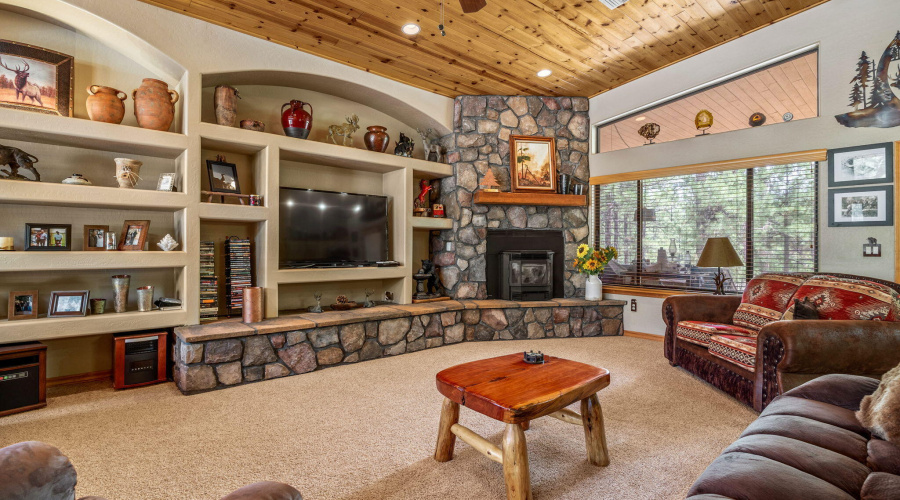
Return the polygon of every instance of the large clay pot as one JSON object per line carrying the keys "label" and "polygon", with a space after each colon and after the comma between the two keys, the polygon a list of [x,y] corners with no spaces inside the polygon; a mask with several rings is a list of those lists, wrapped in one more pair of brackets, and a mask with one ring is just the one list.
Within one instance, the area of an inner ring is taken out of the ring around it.
{"label": "large clay pot", "polygon": [[364,136],[364,142],[368,150],[379,152],[385,152],[389,145],[390,141],[390,137],[387,133],[385,127],[381,126],[367,126],[367,132]]}
{"label": "large clay pot", "polygon": [[139,173],[143,163],[141,161],[125,158],[116,158],[114,160],[116,164],[116,178],[120,188],[133,189],[140,178]]}
{"label": "large clay pot", "polygon": [[[301,101],[293,100],[282,105],[282,124],[284,131],[287,136],[304,139],[308,138],[312,125],[312,115],[313,109],[311,105]],[[302,106],[309,106],[310,111],[306,112]],[[289,109],[284,109],[289,106]]]}
{"label": "large clay pot", "polygon": [[125,110],[124,102],[127,98],[127,94],[120,90],[105,86],[92,85],[87,88],[87,92],[91,95],[86,99],[86,106],[88,115],[91,120],[96,121],[116,124],[120,124],[124,118]]}
{"label": "large clay pot", "polygon": [[133,91],[134,112],[140,127],[153,130],[168,131],[174,118],[174,105],[179,99],[178,92],[169,89],[166,83],[159,80],[146,78],[142,80],[142,85]]}
{"label": "large clay pot", "polygon": [[241,97],[237,89],[227,85],[220,85],[215,88],[214,103],[217,124],[230,127],[234,126],[236,118],[237,102]]}

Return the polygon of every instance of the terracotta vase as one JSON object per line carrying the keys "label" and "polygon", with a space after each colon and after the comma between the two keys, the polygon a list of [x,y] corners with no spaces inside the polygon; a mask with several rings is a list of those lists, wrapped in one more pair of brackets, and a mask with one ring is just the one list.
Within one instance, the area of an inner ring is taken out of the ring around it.
{"label": "terracotta vase", "polygon": [[386,130],[386,128],[382,126],[367,126],[367,132],[364,136],[364,142],[368,150],[384,153],[390,144],[390,137]]}
{"label": "terracotta vase", "polygon": [[116,158],[114,160],[116,164],[116,178],[120,188],[124,188],[129,189],[134,188],[137,183],[140,179],[139,173],[143,163],[141,161],[125,158]]}
{"label": "terracotta vase", "polygon": [[[284,131],[287,136],[304,139],[308,138],[312,125],[312,115],[313,109],[311,105],[301,101],[293,100],[282,105],[282,124]],[[311,111],[307,112],[302,108],[308,105]],[[285,107],[289,107],[286,111]]]}
{"label": "terracotta vase", "polygon": [[142,85],[133,91],[134,111],[139,126],[147,129],[165,131],[169,129],[174,118],[174,104],[179,100],[179,94],[173,90],[169,90],[166,83],[159,80],[146,78],[142,80]]}
{"label": "terracotta vase", "polygon": [[214,104],[217,123],[220,125],[231,127],[235,125],[237,106],[237,100],[241,98],[238,90],[228,85],[220,85],[215,88],[214,100]]}
{"label": "terracotta vase", "polygon": [[125,110],[124,102],[127,98],[127,94],[119,89],[104,86],[92,85],[87,88],[87,92],[91,95],[86,99],[86,105],[88,116],[92,121],[96,121],[116,124],[120,124],[124,118]]}

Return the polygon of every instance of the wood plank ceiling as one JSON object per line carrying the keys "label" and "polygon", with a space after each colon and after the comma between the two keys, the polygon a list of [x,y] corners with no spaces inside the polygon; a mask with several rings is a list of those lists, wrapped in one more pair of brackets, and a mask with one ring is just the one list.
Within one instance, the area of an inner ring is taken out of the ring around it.
{"label": "wood plank ceiling", "polygon": [[[558,95],[590,97],[829,0],[633,0],[611,11],[596,0],[488,0],[487,7],[475,14],[463,14],[457,0],[446,1],[446,36],[439,35],[440,0],[140,0],[151,4],[307,52],[449,97],[461,95]],[[410,22],[420,24],[422,32],[408,37],[399,28]],[[535,76],[540,69],[551,69],[553,74],[545,79]]]}

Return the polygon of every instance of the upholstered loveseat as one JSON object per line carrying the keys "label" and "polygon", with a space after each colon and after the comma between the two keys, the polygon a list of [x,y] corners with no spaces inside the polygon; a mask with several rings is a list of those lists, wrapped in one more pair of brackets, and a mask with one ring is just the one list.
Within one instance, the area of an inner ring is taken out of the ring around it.
{"label": "upholstered loveseat", "polygon": [[[878,378],[900,362],[900,284],[871,278],[839,274],[784,273],[760,276],[751,280],[742,296],[684,295],[668,297],[663,304],[663,316],[666,326],[664,353],[671,365],[681,367],[759,411],[780,394],[824,374],[844,373]],[[793,319],[795,298],[817,306],[820,319]]]}
{"label": "upholstered loveseat", "polygon": [[688,500],[793,500],[804,499],[827,500],[895,500],[900,498],[900,447],[871,435],[860,423],[854,414],[864,397],[874,392],[879,384],[878,380],[852,375],[827,375],[811,381],[776,398],[733,444],[726,448],[696,481],[688,493]]}

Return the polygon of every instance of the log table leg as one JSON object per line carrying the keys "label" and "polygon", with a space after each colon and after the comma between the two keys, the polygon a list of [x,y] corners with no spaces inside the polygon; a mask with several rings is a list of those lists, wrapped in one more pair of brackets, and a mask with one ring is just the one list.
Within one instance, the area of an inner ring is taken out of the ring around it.
{"label": "log table leg", "polygon": [[523,427],[519,424],[507,424],[503,437],[503,468],[508,500],[532,500],[530,476],[526,442]]}
{"label": "log table leg", "polygon": [[525,421],[520,424],[522,428],[524,431],[528,431],[530,428],[530,421]]}
{"label": "log table leg", "polygon": [[587,452],[589,461],[592,465],[601,466],[609,466],[609,459],[602,413],[602,409],[596,393],[581,401],[581,413],[585,435]]}
{"label": "log table leg", "polygon": [[459,404],[449,399],[445,399],[443,403],[435,453],[434,457],[437,462],[445,462],[450,461],[453,457],[456,436],[451,430],[452,426],[458,423],[460,410]]}

